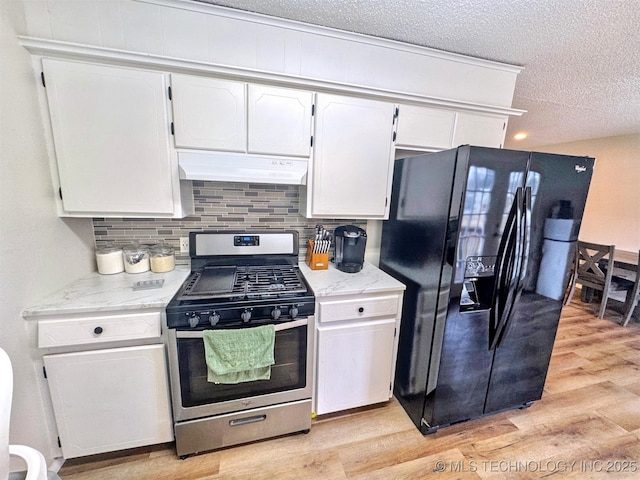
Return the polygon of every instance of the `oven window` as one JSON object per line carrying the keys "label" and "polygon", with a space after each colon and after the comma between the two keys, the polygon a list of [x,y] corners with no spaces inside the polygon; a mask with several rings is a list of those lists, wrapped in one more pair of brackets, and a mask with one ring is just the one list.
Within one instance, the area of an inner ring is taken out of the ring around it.
{"label": "oven window", "polygon": [[225,384],[215,384],[207,381],[207,368],[205,360],[204,345],[202,339],[196,338],[177,338],[178,363],[183,407],[190,407],[302,388],[306,387],[307,329],[307,325],[301,326],[276,332],[274,351],[275,363],[271,368],[271,380],[260,380],[229,385]]}

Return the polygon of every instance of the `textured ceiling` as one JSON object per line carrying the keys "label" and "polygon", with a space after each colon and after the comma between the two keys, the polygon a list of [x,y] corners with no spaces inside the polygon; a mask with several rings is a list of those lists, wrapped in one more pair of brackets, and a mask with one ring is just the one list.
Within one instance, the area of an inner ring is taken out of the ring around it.
{"label": "textured ceiling", "polygon": [[[640,0],[258,0],[195,0],[202,2],[375,36],[525,67],[517,81],[512,107],[528,111],[521,117],[511,117],[507,133],[506,148],[530,149],[537,146],[636,133],[640,132]],[[517,142],[510,139],[518,131],[527,131],[529,136],[526,140]]]}

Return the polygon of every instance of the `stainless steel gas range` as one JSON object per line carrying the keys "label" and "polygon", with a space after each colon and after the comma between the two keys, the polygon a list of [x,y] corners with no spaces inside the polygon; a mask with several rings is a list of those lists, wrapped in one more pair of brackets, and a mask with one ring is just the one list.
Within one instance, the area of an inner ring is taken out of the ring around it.
{"label": "stainless steel gas range", "polygon": [[[293,231],[249,232],[190,232],[191,274],[166,309],[168,330],[170,372],[177,454],[182,456],[237,444],[310,429],[315,298],[298,268],[298,233]],[[203,338],[207,329],[242,329],[273,324],[275,330],[274,361],[269,380],[257,380],[233,384],[212,383],[208,381]]]}

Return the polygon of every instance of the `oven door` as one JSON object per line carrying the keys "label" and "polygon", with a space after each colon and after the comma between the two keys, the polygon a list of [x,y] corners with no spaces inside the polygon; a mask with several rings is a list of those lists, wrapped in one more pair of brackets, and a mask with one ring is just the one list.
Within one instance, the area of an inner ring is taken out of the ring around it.
{"label": "oven door", "polygon": [[203,339],[203,331],[197,331],[169,329],[168,334],[169,361],[174,420],[181,421],[304,399],[311,398],[313,354],[314,316],[275,325],[275,340],[274,351],[275,363],[271,368],[271,378],[267,380],[260,380],[230,385],[208,382]]}

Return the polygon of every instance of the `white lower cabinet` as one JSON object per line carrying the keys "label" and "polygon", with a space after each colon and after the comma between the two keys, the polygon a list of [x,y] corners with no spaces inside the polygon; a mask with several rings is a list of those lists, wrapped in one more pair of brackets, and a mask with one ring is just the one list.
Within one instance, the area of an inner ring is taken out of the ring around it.
{"label": "white lower cabinet", "polygon": [[44,356],[44,363],[47,373],[64,458],[70,458],[171,441],[173,437],[169,400],[166,389],[166,370],[163,344],[79,352]]}
{"label": "white lower cabinet", "polygon": [[387,401],[391,395],[391,359],[393,354],[396,322],[394,318],[371,322],[359,322],[351,324],[342,324],[318,327],[317,415]]}
{"label": "white lower cabinet", "polygon": [[111,315],[39,321],[39,348],[55,348],[54,352],[43,356],[46,377],[48,382],[60,443],[64,458],[71,458],[172,441],[173,433],[164,343],[160,343],[160,312],[147,314]]}
{"label": "white lower cabinet", "polygon": [[397,347],[397,332],[399,325],[403,292],[388,292],[377,294],[352,295],[323,298],[318,301],[317,308],[316,381],[314,412],[319,415],[388,401],[392,397]]}

